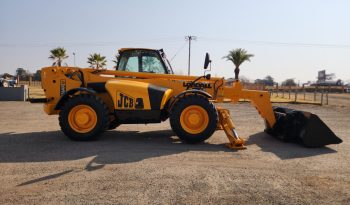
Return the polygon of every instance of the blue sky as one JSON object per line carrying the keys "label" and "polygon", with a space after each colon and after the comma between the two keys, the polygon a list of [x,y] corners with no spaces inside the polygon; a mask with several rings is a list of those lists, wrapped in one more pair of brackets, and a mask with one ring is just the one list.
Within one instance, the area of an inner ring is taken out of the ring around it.
{"label": "blue sky", "polygon": [[50,49],[60,46],[67,48],[69,56],[66,63],[73,65],[73,52],[76,52],[76,64],[81,67],[87,67],[87,58],[90,53],[97,52],[107,57],[109,69],[113,66],[112,59],[120,47],[137,47],[164,48],[169,60],[178,52],[172,63],[176,72],[186,74],[188,50],[184,37],[189,34],[199,37],[192,43],[192,57],[191,70],[193,75],[201,75],[205,53],[209,52],[212,59],[212,75],[230,77],[234,76],[232,63],[226,61],[222,58],[230,49],[243,47],[256,56],[251,61],[242,65],[241,74],[253,80],[270,75],[280,82],[288,78],[295,78],[297,82],[305,82],[309,80],[316,80],[317,71],[324,69],[329,73],[335,73],[337,78],[350,81],[350,1],[328,0],[286,0],[282,1],[272,0],[184,1],[136,0],[131,1],[103,0],[98,1],[86,0],[63,0],[59,1],[41,0],[0,0],[0,73],[7,72],[13,73],[18,66],[33,71],[52,64],[48,58]]}

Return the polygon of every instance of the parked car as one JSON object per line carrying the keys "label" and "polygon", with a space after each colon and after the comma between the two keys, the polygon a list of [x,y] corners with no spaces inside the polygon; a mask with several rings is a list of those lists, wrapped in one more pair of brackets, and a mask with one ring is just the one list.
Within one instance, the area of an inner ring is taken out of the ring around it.
{"label": "parked car", "polygon": [[0,78],[0,87],[13,87],[17,84],[17,80],[5,78]]}

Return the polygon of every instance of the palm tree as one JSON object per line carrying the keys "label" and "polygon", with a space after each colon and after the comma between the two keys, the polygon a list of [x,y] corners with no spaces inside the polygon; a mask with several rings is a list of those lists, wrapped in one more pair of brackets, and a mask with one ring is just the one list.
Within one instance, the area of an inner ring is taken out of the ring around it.
{"label": "palm tree", "polygon": [[115,63],[114,69],[115,68],[117,68],[118,63],[120,55],[118,54],[115,55],[115,60],[113,60],[111,61]]}
{"label": "palm tree", "polygon": [[232,61],[235,66],[235,71],[234,69],[235,75],[235,79],[238,80],[238,78],[240,70],[239,68],[242,63],[246,61],[250,61],[250,58],[255,56],[252,54],[248,54],[246,50],[241,48],[237,48],[237,49],[230,50],[228,55],[223,57],[225,59],[228,61]]}
{"label": "palm tree", "polygon": [[55,66],[55,65],[59,67],[61,66],[63,60],[68,58],[69,57],[66,53],[66,51],[63,47],[59,47],[54,49],[53,49],[50,51],[51,55],[49,56],[49,60],[50,59],[54,60],[53,66]]}
{"label": "palm tree", "polygon": [[88,62],[90,65],[90,67],[97,69],[104,68],[102,67],[106,66],[106,63],[107,61],[105,56],[101,56],[100,54],[97,53],[91,54],[90,55],[88,58],[87,64]]}

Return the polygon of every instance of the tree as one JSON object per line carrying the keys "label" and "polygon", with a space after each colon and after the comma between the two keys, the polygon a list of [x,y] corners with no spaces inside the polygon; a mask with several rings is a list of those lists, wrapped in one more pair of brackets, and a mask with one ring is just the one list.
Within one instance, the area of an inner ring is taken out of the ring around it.
{"label": "tree", "polygon": [[37,70],[33,76],[33,80],[37,81],[41,81],[41,70]]}
{"label": "tree", "polygon": [[16,71],[16,76],[20,76],[20,77],[26,74],[26,70],[22,68],[17,68]]}
{"label": "tree", "polygon": [[234,69],[235,75],[235,80],[238,80],[240,70],[239,68],[242,63],[246,61],[250,61],[250,58],[255,56],[252,54],[248,54],[246,50],[241,48],[237,48],[237,49],[230,50],[228,55],[223,57],[225,59],[228,61],[231,61],[235,66],[235,71]]}
{"label": "tree", "polygon": [[66,58],[70,57],[66,54],[66,50],[62,47],[58,47],[58,48],[53,49],[50,51],[51,55],[49,56],[49,60],[50,59],[54,60],[53,66],[55,66],[55,65],[59,67],[61,67],[61,65],[64,59],[68,59]]}
{"label": "tree", "polygon": [[259,85],[264,84],[265,84],[264,80],[262,79],[256,79],[254,82],[254,83]]}
{"label": "tree", "polygon": [[104,68],[102,67],[106,66],[106,63],[107,61],[105,56],[101,56],[100,54],[97,53],[91,54],[90,55],[88,58],[87,64],[88,62],[90,65],[90,67],[97,69]]}
{"label": "tree", "polygon": [[15,76],[13,76],[8,73],[4,73],[2,76],[2,78],[6,78],[5,79],[9,78],[13,78]]}
{"label": "tree", "polygon": [[16,71],[16,76],[19,76],[19,79],[22,80],[28,81],[29,79],[30,74],[29,71],[22,68],[17,68]]}
{"label": "tree", "polygon": [[274,78],[273,78],[269,75],[265,77],[264,80],[264,84],[269,86],[273,86],[275,82],[274,83]]}
{"label": "tree", "polygon": [[340,79],[339,79],[335,81],[335,85],[338,86],[340,86],[344,85],[344,82]]}
{"label": "tree", "polygon": [[115,67],[116,69],[119,61],[120,56],[121,55],[117,54],[115,55],[115,59],[111,61],[115,63],[114,69]]}
{"label": "tree", "polygon": [[267,76],[263,79],[257,79],[253,82],[256,84],[261,84],[269,86],[273,86],[275,83],[273,78],[269,75]]}
{"label": "tree", "polygon": [[296,86],[296,84],[293,78],[289,79],[286,79],[286,80],[282,82],[282,86]]}

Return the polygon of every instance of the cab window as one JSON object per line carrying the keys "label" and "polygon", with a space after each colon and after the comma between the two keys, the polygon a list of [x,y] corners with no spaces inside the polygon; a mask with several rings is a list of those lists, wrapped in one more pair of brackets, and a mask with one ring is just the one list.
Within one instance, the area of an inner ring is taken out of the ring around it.
{"label": "cab window", "polygon": [[120,57],[117,69],[122,71],[137,72],[143,72],[152,73],[165,74],[167,73],[164,64],[159,55],[156,51],[149,51],[145,50],[141,51],[136,50],[132,50],[130,51],[124,51]]}
{"label": "cab window", "polygon": [[118,70],[124,71],[135,72],[139,72],[139,58],[140,52],[138,51],[127,51],[129,52],[124,52],[119,61]]}

